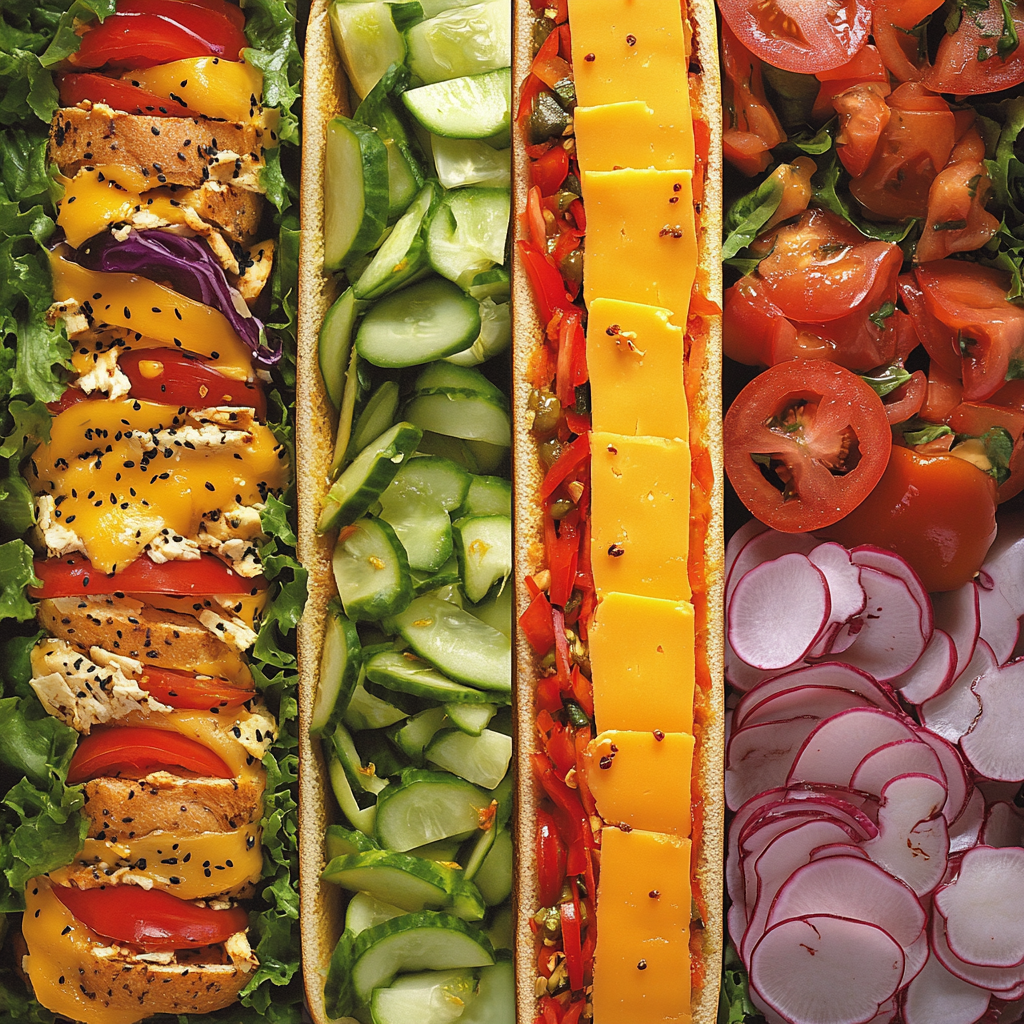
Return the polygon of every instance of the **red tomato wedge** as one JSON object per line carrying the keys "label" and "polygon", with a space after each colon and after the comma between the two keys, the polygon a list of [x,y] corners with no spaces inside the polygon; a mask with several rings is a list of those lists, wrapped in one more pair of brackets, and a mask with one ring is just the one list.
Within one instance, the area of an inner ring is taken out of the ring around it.
{"label": "red tomato wedge", "polygon": [[723,18],[742,43],[760,60],[789,71],[811,74],[836,68],[850,61],[867,41],[871,22],[871,3],[865,0],[719,0],[719,8]]}
{"label": "red tomato wedge", "polygon": [[983,10],[968,9],[961,12],[960,23],[955,33],[943,37],[932,69],[923,82],[933,92],[973,95],[997,92],[1015,87],[1024,81],[1024,49],[1019,44],[1019,39],[1024,36],[1024,4],[1019,0],[1009,0],[1005,4],[997,0],[991,0]]}
{"label": "red tomato wedge", "polygon": [[98,726],[79,741],[68,768],[68,783],[80,784],[96,778],[119,776],[141,778],[155,771],[166,770],[174,772],[187,771],[199,776],[227,779],[234,777],[234,773],[219,755],[194,739],[173,731],[139,726]]}
{"label": "red tomato wedge", "polygon": [[779,364],[765,371],[744,388],[731,406],[725,420],[725,468],[738,497],[759,520],[782,532],[804,532],[830,525],[849,513],[866,498],[884,472],[891,443],[889,422],[881,400],[871,387],[855,374],[827,360],[805,360]]}
{"label": "red tomato wedge", "polygon": [[265,416],[266,402],[262,388],[257,384],[228,378],[211,366],[207,360],[186,354],[175,349],[156,348],[152,349],[132,349],[119,356],[118,365],[131,382],[131,396],[137,399],[193,408],[216,406],[252,407],[261,421]]}
{"label": "red tomato wedge", "polygon": [[147,890],[135,885],[106,886],[90,889],[53,885],[53,893],[74,916],[93,932],[114,941],[138,947],[145,951],[161,951],[196,948],[220,943],[248,927],[248,914],[241,906],[222,910],[203,907],[158,890]]}
{"label": "red tomato wedge", "polygon": [[58,75],[57,82],[61,106],[67,107],[75,106],[85,101],[104,104],[116,110],[131,114],[164,117],[183,117],[198,118],[202,115],[167,98],[148,92],[121,79],[108,77],[100,74],[87,74],[69,73]]}
{"label": "red tomato wedge", "polygon": [[927,61],[922,68],[918,48],[918,39],[910,30],[942,5],[942,0],[875,0],[872,29],[873,38],[885,65],[899,81],[917,81],[928,69]]}
{"label": "red tomato wedge", "polygon": [[240,706],[255,696],[255,691],[238,686],[223,678],[200,676],[178,671],[145,667],[139,682],[140,686],[161,703],[177,709],[204,710],[215,708],[234,708]]}
{"label": "red tomato wedge", "polygon": [[203,553],[198,560],[155,563],[145,556],[136,559],[115,575],[109,576],[93,567],[89,559],[76,554],[57,559],[35,560],[34,571],[43,586],[30,589],[30,596],[37,598],[76,597],[84,594],[107,595],[118,593],[157,594],[176,596],[251,595],[266,588],[266,581],[247,580],[213,555]]}

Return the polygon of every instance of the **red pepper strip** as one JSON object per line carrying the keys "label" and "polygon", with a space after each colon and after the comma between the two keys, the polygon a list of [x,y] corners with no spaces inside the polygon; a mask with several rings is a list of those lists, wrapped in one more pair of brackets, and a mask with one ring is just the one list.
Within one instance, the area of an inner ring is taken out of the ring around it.
{"label": "red pepper strip", "polygon": [[573,388],[580,387],[589,380],[589,374],[586,351],[586,340],[582,325],[578,319],[573,328],[574,333],[570,369],[570,380]]}
{"label": "red pepper strip", "polygon": [[569,172],[569,159],[568,155],[562,146],[555,146],[531,163],[530,171],[532,184],[540,188],[542,197],[549,197],[555,195],[561,187]]}
{"label": "red pepper strip", "polygon": [[[574,348],[577,344],[577,333],[576,329],[579,325],[580,311],[576,307],[564,315],[559,325],[558,356],[556,371],[556,394],[562,406],[571,408],[575,405],[576,399],[573,383],[572,367],[575,360]],[[578,333],[582,339],[582,330]]]}
{"label": "red pepper strip", "polygon": [[550,650],[555,641],[551,607],[546,595],[542,592],[538,592],[527,609],[519,619],[519,626],[536,653],[542,656]]}
{"label": "red pepper strip", "polygon": [[544,251],[547,246],[547,230],[542,209],[540,189],[535,185],[529,189],[525,218],[525,227],[529,234],[531,243],[539,250]]}
{"label": "red pepper strip", "polygon": [[568,874],[579,874],[587,872],[586,848],[596,849],[597,845],[591,829],[590,822],[576,793],[557,777],[554,767],[546,754],[536,753],[533,757],[535,770],[543,789],[560,811],[569,845],[566,869]]}
{"label": "red pepper strip", "polygon": [[584,434],[579,436],[563,449],[562,454],[551,467],[545,477],[541,489],[541,499],[545,501],[550,498],[559,485],[566,480],[590,457],[589,435]]}
{"label": "red pepper strip", "polygon": [[532,112],[536,98],[544,89],[544,83],[534,75],[530,74],[524,83],[521,91],[520,102],[517,112],[517,124],[522,124]]}
{"label": "red pepper strip", "polygon": [[552,614],[555,630],[555,659],[559,682],[563,690],[568,690],[570,683],[571,664],[567,639],[565,634],[564,613],[560,608],[553,608]]}
{"label": "red pepper strip", "polygon": [[542,323],[546,325],[556,310],[563,310],[571,306],[561,275],[555,266],[538,247],[525,240],[519,240],[517,243],[524,266],[541,313]]}
{"label": "red pepper strip", "polygon": [[574,742],[576,762],[576,778],[577,788],[583,805],[588,814],[597,815],[596,803],[589,787],[584,754],[591,739],[591,730],[588,725],[575,731]]}
{"label": "red pepper strip", "polygon": [[592,422],[590,414],[584,414],[576,413],[571,407],[565,410],[566,422],[572,432],[578,434],[585,434],[589,433],[592,427]]}
{"label": "red pepper strip", "polygon": [[539,897],[542,906],[551,907],[558,903],[565,878],[566,849],[561,837],[558,833],[557,824],[553,816],[541,808],[536,811],[537,820],[536,849]]}
{"label": "red pepper strip", "polygon": [[569,211],[572,215],[576,223],[576,231],[579,237],[586,233],[586,225],[587,223],[585,211],[582,201],[578,199],[572,202],[569,207]]}
{"label": "red pepper strip", "polygon": [[542,1016],[537,1019],[545,1024],[561,1024],[562,1017],[560,1004],[550,996],[546,996],[541,999]]}
{"label": "red pepper strip", "polygon": [[568,772],[576,766],[576,753],[573,739],[568,729],[562,723],[555,723],[548,737],[545,748],[555,765],[560,778],[564,780]]}
{"label": "red pepper strip", "polygon": [[591,680],[579,670],[579,666],[573,666],[571,676],[573,692],[577,702],[590,719],[594,717],[593,689]]}
{"label": "red pepper strip", "polygon": [[[554,521],[546,517],[551,523],[551,529],[545,528],[545,544],[551,576],[549,594],[552,605],[563,609],[571,596],[579,553],[578,511],[574,510],[561,519],[557,536],[554,531]],[[560,628],[564,642],[564,621],[560,612],[555,624],[555,641],[557,650]]]}
{"label": "red pepper strip", "polygon": [[556,676],[543,677],[538,683],[535,692],[535,701],[537,706],[552,712],[562,709],[561,690]]}
{"label": "red pepper strip", "polygon": [[[577,1024],[585,1006],[585,999],[580,999],[570,1004],[563,1017],[561,1024]],[[583,961],[586,962],[586,957]]]}
{"label": "red pepper strip", "polygon": [[580,991],[583,987],[583,979],[582,942],[575,881],[570,879],[570,887],[574,896],[573,900],[562,903],[559,907],[561,923],[561,930],[570,986],[573,991]]}
{"label": "red pepper strip", "polygon": [[542,736],[546,739],[549,734],[556,723],[550,712],[543,708],[537,715],[536,724],[538,729]]}
{"label": "red pepper strip", "polygon": [[559,55],[567,61],[571,62],[571,36],[570,27],[567,22],[566,24],[559,25],[558,29],[559,39]]}

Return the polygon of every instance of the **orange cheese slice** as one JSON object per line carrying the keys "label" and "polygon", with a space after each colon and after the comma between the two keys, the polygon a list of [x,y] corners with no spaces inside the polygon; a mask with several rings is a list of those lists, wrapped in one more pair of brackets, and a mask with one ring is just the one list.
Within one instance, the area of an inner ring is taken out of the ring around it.
{"label": "orange cheese slice", "polygon": [[654,110],[641,99],[590,107],[577,107],[574,113],[574,130],[578,160],[581,171],[633,168],[671,169],[692,167],[694,146],[692,133],[688,136],[682,132],[663,128]]}

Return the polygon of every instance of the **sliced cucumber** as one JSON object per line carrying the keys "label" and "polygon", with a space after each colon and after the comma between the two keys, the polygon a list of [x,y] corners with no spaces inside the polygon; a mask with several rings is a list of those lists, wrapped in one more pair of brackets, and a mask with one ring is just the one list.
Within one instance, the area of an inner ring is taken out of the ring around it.
{"label": "sliced cucumber", "polygon": [[335,527],[350,524],[367,512],[394,478],[403,462],[416,451],[422,437],[422,431],[414,424],[405,422],[396,424],[364,448],[340,476],[327,493],[317,527],[318,532],[323,533]]}
{"label": "sliced cucumber", "polygon": [[357,331],[355,345],[361,357],[376,366],[397,368],[417,365],[461,351],[473,344],[480,331],[480,315],[478,303],[447,281],[433,277],[386,296],[375,305],[363,319]]}
{"label": "sliced cucumber", "polygon": [[504,584],[512,572],[512,525],[510,517],[499,515],[462,518],[453,525],[453,533],[466,597],[475,604],[483,600],[496,583]]}
{"label": "sliced cucumber", "polygon": [[466,439],[465,443],[470,450],[481,474],[496,474],[507,462],[509,451],[508,446],[475,439]]}
{"label": "sliced cucumber", "polygon": [[[480,970],[479,991],[473,1003],[468,1006],[460,1019],[460,1024],[515,1024],[516,1011],[514,967],[510,960],[503,960]],[[500,931],[507,948],[512,949],[512,928],[508,915],[503,915],[503,924],[499,927],[497,919],[489,931],[493,933]]]}
{"label": "sliced cucumber", "polygon": [[[328,270],[339,270],[356,257],[366,254],[376,246],[386,226],[389,206],[388,187],[388,156],[386,148],[374,130],[360,123],[341,116],[329,122],[327,133],[324,192],[324,267]],[[386,6],[367,3],[367,7]]]}
{"label": "sliced cucumber", "polygon": [[452,681],[425,662],[407,652],[382,652],[369,660],[366,667],[368,679],[392,691],[446,703],[485,704],[493,700],[492,695],[484,691]]}
{"label": "sliced cucumber", "polygon": [[327,827],[325,838],[325,849],[326,859],[330,861],[339,856],[379,849],[379,847],[373,839],[359,831],[347,829],[340,825],[332,824]]}
{"label": "sliced cucumber", "polygon": [[337,410],[341,408],[350,356],[352,330],[359,311],[359,306],[353,289],[349,288],[333,303],[325,316],[319,336],[318,347],[319,365],[329,399]]}
{"label": "sliced cucumber", "polygon": [[412,73],[425,83],[435,83],[509,67],[511,63],[512,15],[511,5],[505,0],[488,0],[471,6],[451,9],[407,30],[406,37],[409,67]]}
{"label": "sliced cucumber", "polygon": [[331,735],[334,754],[342,765],[348,777],[357,801],[362,806],[368,806],[368,802],[361,799],[360,791],[373,797],[377,797],[381,791],[389,785],[389,780],[376,774],[374,766],[363,763],[350,734],[343,724],[339,723]]}
{"label": "sliced cucumber", "polygon": [[335,580],[346,613],[350,619],[376,621],[399,612],[407,606],[412,597],[412,583],[405,551],[391,527],[384,521],[376,519],[362,519],[346,529],[335,549],[332,562]]}
{"label": "sliced cucumber", "polygon": [[399,384],[393,380],[385,380],[369,398],[356,420],[348,447],[347,458],[352,458],[364,449],[376,438],[383,435],[394,423],[399,403]]}
{"label": "sliced cucumber", "polygon": [[332,953],[324,988],[324,997],[325,1011],[330,1019],[345,1017],[357,1010],[356,999],[351,977],[356,943],[358,937],[355,933],[346,929],[340,937]]}
{"label": "sliced cucumber", "polygon": [[417,697],[383,686],[367,678],[364,684],[368,693],[379,698],[393,704],[413,717],[425,709],[425,702]]}
{"label": "sliced cucumber", "polygon": [[511,423],[509,415],[504,406],[471,391],[460,389],[450,389],[426,395],[417,395],[406,406],[404,413],[408,421],[426,431],[458,437],[468,441],[481,441],[500,448],[508,448],[511,443]]}
{"label": "sliced cucumber", "polygon": [[399,632],[416,653],[436,666],[441,672],[457,681],[491,691],[510,693],[512,672],[511,645],[509,638],[458,607],[432,596],[426,595],[415,599],[394,621]]}
{"label": "sliced cucumber", "polygon": [[484,861],[494,844],[495,839],[498,833],[498,829],[493,824],[491,828],[479,830],[469,853],[465,860],[465,866],[464,870],[466,879],[471,882],[482,866]]}
{"label": "sliced cucumber", "polygon": [[488,139],[510,129],[511,72],[509,67],[481,74],[426,85],[403,93],[402,99],[411,114],[428,132],[445,137],[471,139]]}
{"label": "sliced cucumber", "polygon": [[505,586],[491,593],[481,602],[468,609],[478,618],[498,631],[510,637],[514,618],[513,609],[513,587]]}
{"label": "sliced cucumber", "polygon": [[471,480],[470,487],[460,512],[462,516],[504,515],[511,517],[512,509],[512,489],[510,481],[502,477],[474,475]]}
{"label": "sliced cucumber", "polygon": [[474,881],[488,906],[495,906],[505,901],[511,893],[513,876],[513,844],[509,831],[499,830],[495,838],[494,844],[484,860],[480,870],[474,875]]}
{"label": "sliced cucumber", "polygon": [[508,270],[503,267],[496,267],[476,275],[468,290],[471,295],[481,301],[488,297],[501,304],[509,301],[511,289],[511,278]]}
{"label": "sliced cucumber", "polygon": [[[510,969],[512,964],[512,953],[515,944],[514,929],[514,918],[510,901],[493,909],[489,924],[485,930],[496,952],[499,967],[506,958]],[[474,1017],[475,1024],[514,1024],[514,1017],[509,1015],[480,1018]],[[511,999],[512,989],[507,990]],[[492,969],[485,968],[482,974]],[[484,984],[481,979],[481,989]]]}
{"label": "sliced cucumber", "polygon": [[370,927],[404,915],[405,911],[390,904],[380,901],[365,893],[357,893],[352,896],[346,909],[345,924],[345,929],[356,935]]}
{"label": "sliced cucumber", "polygon": [[477,339],[469,349],[445,358],[448,362],[463,366],[477,366],[507,350],[511,343],[512,332],[510,304],[506,302],[497,303],[488,297],[480,301],[481,330]]}
{"label": "sliced cucumber", "polygon": [[427,239],[428,256],[435,270],[467,290],[478,275],[504,262],[510,212],[510,190],[497,188],[463,188],[446,194],[431,223]]}
{"label": "sliced cucumber", "polygon": [[361,659],[361,647],[356,626],[337,608],[332,607],[328,613],[315,702],[310,724],[310,734],[318,735],[331,728],[342,719],[358,679]]}
{"label": "sliced cucumber", "polygon": [[432,152],[439,180],[446,190],[470,186],[495,187],[509,189],[511,181],[511,149],[495,150],[485,142],[468,139],[450,139],[432,134],[431,139]]}
{"label": "sliced cucumber", "polygon": [[402,773],[400,780],[387,788],[378,800],[375,838],[387,849],[404,852],[426,844],[466,833],[471,834],[479,827],[481,811],[489,807],[492,798],[477,787],[451,774],[420,769],[411,769]]}
{"label": "sliced cucumber", "polygon": [[407,283],[423,271],[427,264],[425,229],[437,192],[434,183],[427,183],[412,202],[351,289],[359,299],[374,299],[393,291]]}
{"label": "sliced cucumber", "polygon": [[432,860],[445,862],[450,865],[456,862],[462,841],[457,837],[443,840],[408,851],[409,855],[426,858]]}
{"label": "sliced cucumber", "polygon": [[366,800],[366,794],[360,789],[360,800],[356,795],[344,766],[335,754],[333,745],[329,748],[328,773],[333,793],[344,816],[354,828],[369,835],[374,831],[377,808],[375,800]]}
{"label": "sliced cucumber", "polygon": [[[397,751],[387,738],[384,729],[378,730],[365,730],[355,733],[353,739],[361,761],[366,766],[373,764],[376,776],[385,777],[398,775],[406,768],[411,766],[408,758]],[[368,680],[366,685],[371,685]]]}
{"label": "sliced cucumber", "polygon": [[492,703],[458,703],[452,702],[444,705],[445,712],[453,724],[461,731],[471,736],[479,736],[493,717],[497,709],[496,705]]}
{"label": "sliced cucumber", "polygon": [[507,408],[508,400],[504,393],[477,369],[458,366],[446,361],[439,361],[427,365],[416,377],[413,389],[415,394],[428,394],[455,389],[470,391]]}
{"label": "sliced cucumber", "polygon": [[370,1004],[372,1024],[410,1024],[413,1020],[419,1024],[454,1024],[477,996],[477,982],[474,973],[466,970],[438,971],[403,975],[397,978],[390,987],[374,989]]}
{"label": "sliced cucumber", "polygon": [[472,736],[458,729],[442,731],[435,736],[424,750],[426,760],[466,780],[491,791],[505,778],[512,755],[512,738],[485,728],[479,736]]}
{"label": "sliced cucumber", "polygon": [[389,740],[406,756],[419,766],[424,764],[423,752],[426,745],[441,727],[445,717],[443,708],[432,707],[410,717],[400,725],[396,726],[388,731]]}
{"label": "sliced cucumber", "polygon": [[475,455],[466,441],[431,432],[425,432],[418,448],[419,454],[426,454],[437,455],[457,463],[471,473],[477,472],[479,468]]}
{"label": "sliced cucumber", "polygon": [[353,731],[384,728],[406,719],[407,714],[395,706],[368,693],[365,688],[363,678],[360,678],[353,693],[343,719],[345,725]]}
{"label": "sliced cucumber", "polygon": [[392,64],[405,59],[405,43],[392,18],[389,4],[380,2],[352,3],[336,2],[330,7],[329,18],[336,47],[343,61],[348,79],[361,99],[369,93]]}

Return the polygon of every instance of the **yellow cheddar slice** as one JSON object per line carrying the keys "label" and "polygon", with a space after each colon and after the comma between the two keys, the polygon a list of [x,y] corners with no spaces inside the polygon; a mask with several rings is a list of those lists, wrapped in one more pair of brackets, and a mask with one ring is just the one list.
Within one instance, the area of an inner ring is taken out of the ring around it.
{"label": "yellow cheddar slice", "polygon": [[652,107],[657,130],[672,140],[668,145],[680,147],[681,160],[674,166],[693,168],[694,145],[688,82],[688,52],[684,32],[687,5],[679,0],[569,0],[569,18],[572,29],[572,54],[575,85],[579,108],[641,100]]}
{"label": "yellow cheddar slice", "polygon": [[583,199],[587,215],[587,243],[584,258],[584,294],[588,306],[598,298],[614,298],[668,308],[675,324],[685,327],[691,292],[696,273],[698,251],[692,200],[692,172],[687,170],[628,170],[590,171],[582,174]]}
{"label": "yellow cheddar slice", "polygon": [[597,298],[590,305],[587,335],[587,359],[590,378],[593,427],[595,431],[688,440],[688,414],[683,375],[683,329],[669,322],[670,310],[615,299]]}
{"label": "yellow cheddar slice", "polygon": [[687,837],[691,828],[691,778],[694,738],[690,734],[607,730],[600,733],[587,747],[584,759],[588,782],[596,802],[598,813],[607,824],[625,826]]}
{"label": "yellow cheddar slice", "polygon": [[612,729],[693,733],[693,694],[695,682],[694,649],[694,613],[691,604],[610,592],[600,603],[588,632],[593,679],[595,717],[598,730]]}
{"label": "yellow cheddar slice", "polygon": [[689,528],[690,451],[686,442],[646,437],[632,437],[595,431],[591,436],[592,468],[591,556],[595,585],[599,596],[613,592],[681,601],[691,597],[687,571]]}
{"label": "yellow cheddar slice", "polygon": [[690,866],[691,844],[687,839],[641,830],[624,832],[614,827],[602,830],[601,873],[598,894],[600,925],[596,950],[593,994],[594,1024],[687,1024],[690,1020],[690,964],[688,947],[691,912]]}
{"label": "yellow cheddar slice", "polygon": [[574,113],[574,128],[577,155],[581,171],[635,168],[673,169],[693,166],[693,136],[674,130],[664,130],[655,113],[642,99],[622,102],[591,107],[577,107]]}

